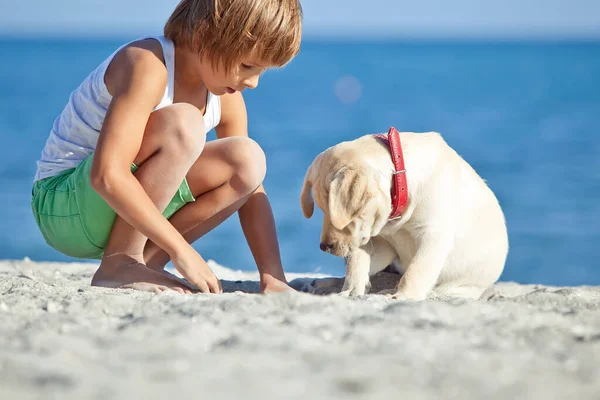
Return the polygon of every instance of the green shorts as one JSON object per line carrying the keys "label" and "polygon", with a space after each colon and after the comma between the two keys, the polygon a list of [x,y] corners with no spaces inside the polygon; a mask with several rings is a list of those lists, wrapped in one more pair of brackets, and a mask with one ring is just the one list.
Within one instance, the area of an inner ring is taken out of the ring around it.
{"label": "green shorts", "polygon": [[[72,257],[88,259],[98,259],[102,258],[116,215],[115,211],[103,200],[91,186],[90,179],[90,171],[93,158],[93,153],[75,168],[67,170],[55,176],[36,181],[33,186],[31,207],[36,221],[46,242],[52,247],[62,253]],[[187,183],[184,179],[177,192],[166,208],[163,214],[167,219],[186,204],[195,200]],[[132,165],[132,172],[137,171],[137,166]]]}

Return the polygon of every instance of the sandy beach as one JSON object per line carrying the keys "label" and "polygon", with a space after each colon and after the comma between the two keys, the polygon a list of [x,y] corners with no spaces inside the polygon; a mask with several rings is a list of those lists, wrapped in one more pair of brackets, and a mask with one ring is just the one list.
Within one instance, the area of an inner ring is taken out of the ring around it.
{"label": "sandy beach", "polygon": [[[132,291],[93,288],[88,285],[95,265],[71,263],[39,263],[24,261],[0,261],[0,399],[159,399],[163,398],[260,399],[366,399],[387,398],[410,399],[600,399],[600,287],[548,287],[502,282],[490,289],[479,301],[436,299],[415,303],[394,301],[376,293],[352,300],[331,294],[340,288],[343,278],[288,274],[296,289],[313,291],[264,296],[255,294],[258,290],[257,274],[231,270],[210,262],[227,293],[220,295],[184,295],[173,292],[157,295]],[[399,276],[382,272],[372,280],[375,293],[393,286]]]}

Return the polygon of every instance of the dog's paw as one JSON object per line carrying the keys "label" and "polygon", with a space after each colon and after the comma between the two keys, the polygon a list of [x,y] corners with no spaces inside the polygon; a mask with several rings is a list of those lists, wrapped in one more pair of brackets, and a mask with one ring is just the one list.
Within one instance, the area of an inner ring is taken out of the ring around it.
{"label": "dog's paw", "polygon": [[390,293],[386,293],[383,295],[389,299],[394,300],[406,301],[411,300],[401,292],[397,291],[393,291]]}
{"label": "dog's paw", "polygon": [[391,290],[393,291],[384,291],[387,293],[383,293],[386,297],[392,300],[403,301],[407,301],[414,302],[421,301],[426,299],[426,296],[418,295],[412,294],[414,295],[410,295],[402,291],[395,291]]}
{"label": "dog's paw", "polygon": [[357,288],[343,288],[342,290],[338,295],[342,297],[357,297],[365,295],[366,291],[366,288],[361,289]]}

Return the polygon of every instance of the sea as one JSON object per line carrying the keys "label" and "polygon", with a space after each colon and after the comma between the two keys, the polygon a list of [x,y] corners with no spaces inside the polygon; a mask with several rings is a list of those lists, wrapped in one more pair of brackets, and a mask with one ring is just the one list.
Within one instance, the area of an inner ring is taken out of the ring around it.
{"label": "sea", "polygon": [[[268,170],[265,185],[274,210],[284,267],[287,272],[316,272],[344,276],[344,260],[319,251],[319,239],[322,214],[318,209],[311,220],[303,218],[298,198],[306,169],[318,153],[340,141],[351,140],[367,133],[386,132],[391,125],[402,131],[436,131],[473,166],[495,192],[504,211],[509,233],[510,251],[501,280],[552,285],[600,285],[600,48],[599,41],[453,40],[334,40],[306,39],[298,56],[284,68],[265,72],[257,89],[244,92],[249,116],[249,133],[263,148],[267,156]],[[79,261],[63,255],[47,246],[37,228],[30,208],[31,188],[37,161],[55,118],[62,111],[72,90],[119,45],[135,37],[83,39],[40,38],[0,39],[0,259],[31,259],[35,261]],[[204,256],[232,269],[257,270],[236,214],[193,245]],[[448,207],[453,207],[455,192],[446,193]]]}

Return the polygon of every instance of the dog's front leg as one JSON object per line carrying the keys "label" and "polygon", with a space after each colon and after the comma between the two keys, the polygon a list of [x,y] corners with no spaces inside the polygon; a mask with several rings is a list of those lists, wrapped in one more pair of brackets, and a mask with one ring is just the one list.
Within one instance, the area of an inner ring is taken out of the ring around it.
{"label": "dog's front leg", "polygon": [[429,294],[435,285],[450,253],[452,247],[452,243],[451,239],[443,237],[443,235],[424,235],[421,239],[420,245],[413,259],[409,264],[399,283],[397,292],[390,297],[397,299],[420,301],[426,299]]}
{"label": "dog's front leg", "polygon": [[345,258],[346,266],[346,273],[343,287],[340,295],[345,296],[360,296],[365,294],[370,281],[369,280],[369,275],[371,255],[363,247],[357,248],[351,250],[349,256]]}
{"label": "dog's front leg", "polygon": [[398,256],[389,244],[382,239],[378,238],[373,238],[369,243],[359,248],[351,250],[350,254],[346,259],[346,274],[343,288],[340,294],[344,296],[358,296],[363,295],[370,290],[370,276],[382,270],[392,262]]}

